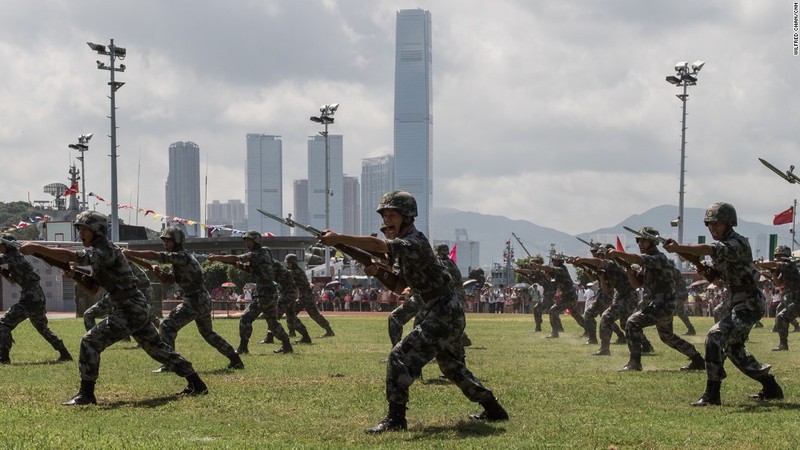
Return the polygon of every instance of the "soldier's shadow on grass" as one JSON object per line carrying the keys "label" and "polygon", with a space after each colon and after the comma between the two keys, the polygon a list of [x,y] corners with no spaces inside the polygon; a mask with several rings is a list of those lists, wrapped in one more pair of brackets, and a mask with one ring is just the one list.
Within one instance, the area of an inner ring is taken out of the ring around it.
{"label": "soldier's shadow on grass", "polygon": [[453,426],[428,426],[424,427],[416,433],[414,439],[428,439],[440,435],[444,438],[450,439],[454,431],[459,438],[474,437],[485,437],[496,436],[505,433],[506,429],[495,424],[489,424],[484,422],[466,421],[460,421]]}
{"label": "soldier's shadow on grass", "polygon": [[[735,407],[738,412],[748,413],[769,412],[774,409],[792,411],[796,411],[800,410],[800,404],[782,401],[762,401],[754,400],[751,404],[747,404]],[[723,405],[724,407],[724,400]]]}
{"label": "soldier's shadow on grass", "polygon": [[57,365],[70,364],[74,361],[66,361],[48,360],[46,361],[34,361],[18,362],[14,362],[13,365],[24,366],[36,366]]}
{"label": "soldier's shadow on grass", "polygon": [[107,403],[100,405],[100,408],[105,409],[115,409],[123,407],[149,408],[153,408],[162,406],[175,401],[182,400],[183,398],[173,394],[148,399],[134,400],[123,400]]}

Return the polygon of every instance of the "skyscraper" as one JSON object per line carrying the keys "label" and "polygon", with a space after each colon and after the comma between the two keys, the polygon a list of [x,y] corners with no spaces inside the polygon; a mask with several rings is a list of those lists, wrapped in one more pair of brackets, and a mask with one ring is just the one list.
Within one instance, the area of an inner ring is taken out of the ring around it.
{"label": "skyscraper", "polygon": [[207,204],[206,217],[205,222],[210,225],[231,225],[236,229],[246,227],[245,212],[245,204],[240,200],[236,199],[232,199],[222,204],[219,200],[213,200],[211,204]]}
{"label": "skyscraper", "polygon": [[345,234],[355,235],[360,234],[360,189],[358,177],[343,176],[343,227],[342,229]]}
{"label": "skyscraper", "polygon": [[294,190],[294,206],[293,219],[299,223],[304,224],[309,224],[309,210],[308,203],[309,199],[308,190],[308,179],[301,179],[299,180],[294,180],[293,186]]}
{"label": "skyscraper", "polygon": [[[199,150],[198,144],[188,142],[175,142],[169,146],[169,166],[166,184],[166,214],[170,216],[200,222],[201,218],[200,187]],[[187,234],[191,236],[197,236],[199,232],[199,224],[186,225]]]}
{"label": "skyscraper", "polygon": [[[310,225],[321,230],[326,228],[326,218],[325,197],[326,193],[325,154],[325,137],[318,135],[308,137],[308,197],[309,219]],[[343,182],[343,136],[329,134],[329,184],[330,188],[329,207],[330,221],[329,228],[336,231],[343,230],[343,203],[344,199]]]}
{"label": "skyscraper", "polygon": [[259,213],[256,209],[262,209],[282,217],[282,141],[280,136],[260,134],[246,134],[247,146],[245,177],[246,185],[245,189],[248,230],[254,230],[262,232],[270,232],[277,235],[284,235],[288,233],[283,225]]}
{"label": "skyscraper", "polygon": [[395,181],[396,189],[410,192],[416,198],[419,215],[416,220],[416,227],[429,236],[433,193],[432,172],[433,150],[432,69],[431,15],[429,11],[415,9],[398,11],[396,21],[395,101],[394,143],[395,163]]}
{"label": "skyscraper", "polygon": [[394,190],[395,183],[394,180],[394,161],[395,159],[393,155],[384,155],[384,156],[362,159],[361,182],[361,230],[359,234],[366,235],[373,233],[378,233],[382,223],[380,217],[375,211],[381,196],[385,193]]}

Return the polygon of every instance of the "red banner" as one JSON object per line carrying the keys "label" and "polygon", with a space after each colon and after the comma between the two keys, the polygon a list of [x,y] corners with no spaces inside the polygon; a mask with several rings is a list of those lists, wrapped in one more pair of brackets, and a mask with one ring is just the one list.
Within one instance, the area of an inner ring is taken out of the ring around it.
{"label": "red banner", "polygon": [[773,225],[778,225],[785,224],[793,222],[793,207],[791,207],[775,215],[773,221]]}

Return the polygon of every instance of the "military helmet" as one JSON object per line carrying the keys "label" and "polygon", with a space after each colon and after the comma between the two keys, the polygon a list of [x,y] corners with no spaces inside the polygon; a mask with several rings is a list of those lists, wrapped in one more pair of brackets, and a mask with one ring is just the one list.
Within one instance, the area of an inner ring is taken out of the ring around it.
{"label": "military helmet", "polygon": [[290,253],[286,255],[284,259],[284,262],[288,263],[297,264],[298,262],[298,258],[296,254],[295,254]]}
{"label": "military helmet", "polygon": [[2,233],[4,234],[0,234],[0,238],[1,236],[3,240],[4,239],[8,241],[15,241],[16,239],[12,234],[8,233]]}
{"label": "military helmet", "polygon": [[437,244],[434,248],[435,251],[437,255],[442,256],[449,256],[449,246],[446,244]]}
{"label": "military helmet", "polygon": [[788,246],[782,245],[780,246],[779,246],[775,249],[774,254],[776,258],[780,257],[789,258],[791,257],[791,250]]}
{"label": "military helmet", "polygon": [[[656,245],[659,244],[659,240],[656,238],[660,236],[659,232],[656,228],[648,226],[644,226],[639,230],[639,234],[636,238],[637,241],[642,240],[647,240],[651,242]],[[650,237],[644,237],[646,236],[652,236]]]}
{"label": "military helmet", "polygon": [[531,258],[531,259],[534,263],[541,264],[539,265],[544,264],[544,259],[542,256],[538,255]]}
{"label": "military helmet", "polygon": [[180,228],[176,227],[166,227],[163,231],[160,237],[162,240],[167,239],[174,241],[177,246],[183,246],[185,241],[185,237],[184,233]]}
{"label": "military helmet", "polygon": [[383,195],[376,210],[377,213],[382,214],[384,210],[394,210],[405,216],[414,217],[418,215],[417,203],[413,196],[409,193],[404,191],[393,191]]}
{"label": "military helmet", "polygon": [[731,204],[723,202],[717,202],[708,207],[705,213],[704,224],[716,222],[724,223],[732,227],[737,226],[737,216],[735,208]]}
{"label": "military helmet", "polygon": [[97,236],[107,237],[109,225],[107,217],[99,212],[93,211],[85,211],[78,214],[73,224],[76,227],[85,227],[89,229]]}
{"label": "military helmet", "polygon": [[253,230],[249,230],[251,231],[248,231],[244,234],[243,239],[251,239],[254,243],[257,246],[262,246],[263,242],[263,237],[261,233],[257,231]]}

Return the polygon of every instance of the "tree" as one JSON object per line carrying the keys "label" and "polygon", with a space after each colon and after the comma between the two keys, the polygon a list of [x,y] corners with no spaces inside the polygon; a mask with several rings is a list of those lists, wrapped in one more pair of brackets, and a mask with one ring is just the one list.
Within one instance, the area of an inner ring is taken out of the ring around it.
{"label": "tree", "polygon": [[206,289],[210,291],[215,288],[219,287],[224,282],[228,281],[227,264],[217,262],[205,261],[201,266],[203,273],[204,282]]}

